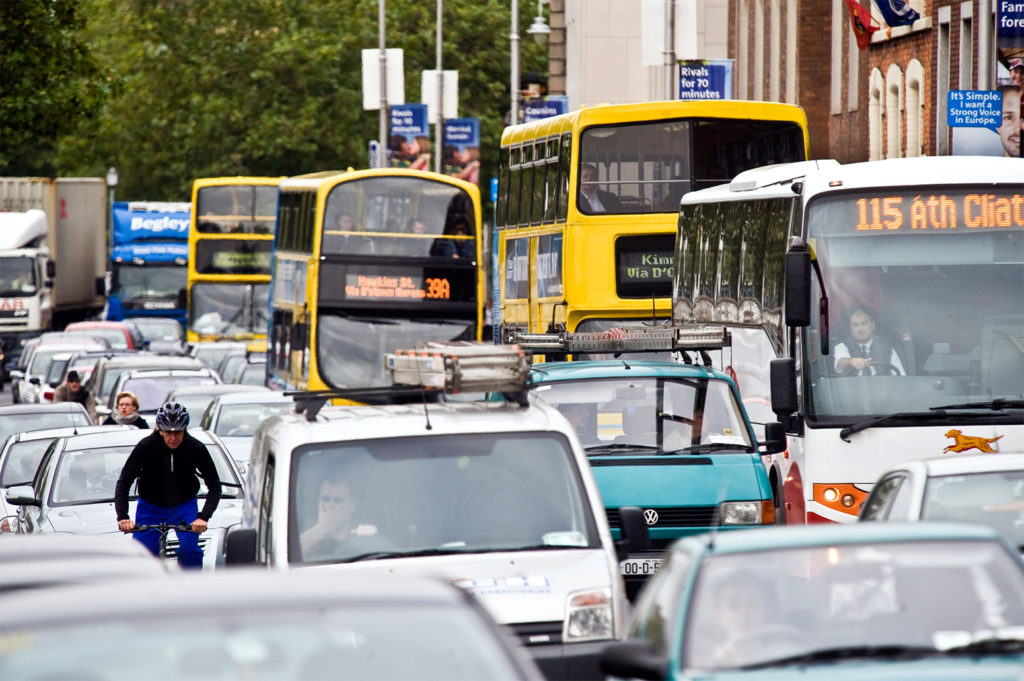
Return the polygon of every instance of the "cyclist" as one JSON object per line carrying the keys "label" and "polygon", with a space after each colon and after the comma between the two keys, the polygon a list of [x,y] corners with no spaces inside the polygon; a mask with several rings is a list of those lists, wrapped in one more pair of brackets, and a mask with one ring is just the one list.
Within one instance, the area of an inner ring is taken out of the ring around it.
{"label": "cyclist", "polygon": [[[115,507],[119,529],[124,532],[132,531],[136,523],[150,525],[164,523],[190,525],[194,533],[180,533],[178,559],[182,568],[202,568],[203,552],[198,541],[198,534],[206,530],[208,521],[218,505],[221,494],[221,485],[214,462],[206,446],[185,431],[190,421],[186,408],[177,402],[167,402],[157,411],[155,432],[142,439],[133,449],[121,471],[115,490]],[[156,556],[159,550],[160,533],[155,530],[136,533],[134,538],[142,543]],[[131,520],[128,511],[129,490],[138,478],[138,500],[135,523]],[[204,479],[208,492],[202,511],[198,511],[199,481],[196,474]]]}

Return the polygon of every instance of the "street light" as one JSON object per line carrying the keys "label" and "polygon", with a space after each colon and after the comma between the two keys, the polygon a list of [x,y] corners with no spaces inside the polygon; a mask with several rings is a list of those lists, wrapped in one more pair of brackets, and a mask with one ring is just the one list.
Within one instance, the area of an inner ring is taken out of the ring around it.
{"label": "street light", "polygon": [[527,29],[527,33],[533,36],[534,40],[541,45],[546,45],[549,39],[551,31],[543,15],[542,6],[547,0],[538,0],[538,7],[537,14],[531,26]]}

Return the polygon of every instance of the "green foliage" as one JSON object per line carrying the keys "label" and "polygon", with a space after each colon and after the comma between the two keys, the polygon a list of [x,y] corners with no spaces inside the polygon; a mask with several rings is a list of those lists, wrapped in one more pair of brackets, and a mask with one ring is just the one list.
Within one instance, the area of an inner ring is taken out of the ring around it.
{"label": "green foliage", "polygon": [[79,3],[72,0],[1,0],[0,5],[0,145],[0,175],[54,175],[54,150],[58,138],[71,130],[74,123],[90,119],[112,92],[79,34],[83,26]]}
{"label": "green foliage", "polygon": [[[100,176],[116,165],[120,178],[117,196],[130,199],[187,200],[195,177],[230,175],[289,175],[367,165],[367,142],[377,137],[379,113],[362,109],[361,50],[378,46],[378,0],[324,0],[298,3],[279,0],[81,0],[75,5],[86,24],[65,25],[68,42],[82,41],[81,63],[93,65],[93,71],[68,79],[85,92],[102,84],[100,107],[65,108],[58,118],[65,127],[50,131],[49,140],[57,140],[56,174]],[[497,148],[509,105],[509,0],[449,0],[444,3],[443,68],[459,70],[460,116],[481,118],[482,160],[481,184],[484,188],[497,167]],[[406,101],[419,101],[421,70],[436,68],[436,3],[427,1],[391,0],[386,5],[387,46],[404,48]],[[546,71],[546,52],[531,40],[521,40],[521,71]],[[24,132],[15,152],[32,156],[26,144],[40,135],[27,129],[23,121],[12,119],[11,126]],[[528,25],[536,6],[521,1],[520,27]],[[0,7],[16,4],[45,7],[43,0],[0,0]],[[33,119],[42,106],[28,103],[24,115]],[[31,54],[17,57],[19,63],[37,64]],[[34,32],[51,32],[50,25],[39,23]],[[101,80],[94,64],[103,64],[107,74]],[[41,22],[37,16],[27,16],[22,21]],[[4,43],[5,74],[9,51]],[[79,95],[72,102],[91,101]]]}

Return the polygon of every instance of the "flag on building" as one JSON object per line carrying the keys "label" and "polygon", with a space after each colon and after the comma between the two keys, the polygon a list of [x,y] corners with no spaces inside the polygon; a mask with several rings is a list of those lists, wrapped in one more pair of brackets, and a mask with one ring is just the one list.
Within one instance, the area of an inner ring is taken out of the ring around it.
{"label": "flag on building", "polygon": [[913,24],[921,16],[912,8],[906,0],[875,0],[875,3],[881,13],[884,20],[890,27],[894,27]]}
{"label": "flag on building", "polygon": [[872,18],[869,10],[864,7],[855,0],[845,0],[847,6],[850,13],[852,29],[856,37],[857,46],[861,49],[866,49],[870,44],[872,33],[880,29],[880,27],[872,24]]}

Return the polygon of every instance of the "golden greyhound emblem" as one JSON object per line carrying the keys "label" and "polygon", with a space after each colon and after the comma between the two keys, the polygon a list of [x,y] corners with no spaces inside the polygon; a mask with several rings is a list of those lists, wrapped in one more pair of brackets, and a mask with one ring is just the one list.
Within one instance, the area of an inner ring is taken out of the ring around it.
{"label": "golden greyhound emblem", "polygon": [[961,453],[972,449],[976,449],[986,453],[994,453],[998,451],[990,446],[1004,436],[1000,436],[993,438],[985,438],[977,436],[964,435],[960,430],[952,429],[945,434],[946,437],[954,439],[954,444],[945,447],[944,452]]}

